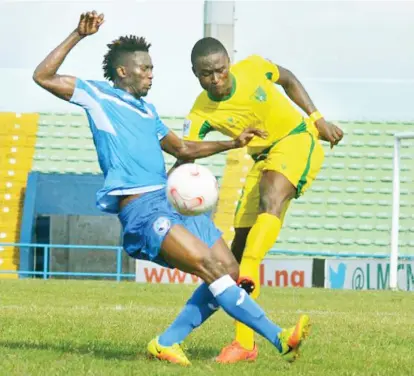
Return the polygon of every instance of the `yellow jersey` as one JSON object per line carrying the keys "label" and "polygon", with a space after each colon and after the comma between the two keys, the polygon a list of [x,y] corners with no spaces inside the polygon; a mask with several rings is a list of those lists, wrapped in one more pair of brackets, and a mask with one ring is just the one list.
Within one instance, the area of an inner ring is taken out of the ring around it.
{"label": "yellow jersey", "polygon": [[[257,55],[253,55],[233,65],[230,69],[233,85],[231,93],[226,97],[218,100],[209,96],[208,91],[203,91],[197,98],[190,112],[185,120],[183,128],[183,139],[193,141],[202,140],[210,131],[218,131],[232,138],[236,138],[245,128],[254,127],[268,132],[267,140],[256,137],[249,143],[248,152],[254,154],[268,147],[278,140],[286,136],[305,121],[302,115],[284,95],[273,85],[279,78],[279,71],[276,65]],[[307,119],[307,127],[314,127]]]}

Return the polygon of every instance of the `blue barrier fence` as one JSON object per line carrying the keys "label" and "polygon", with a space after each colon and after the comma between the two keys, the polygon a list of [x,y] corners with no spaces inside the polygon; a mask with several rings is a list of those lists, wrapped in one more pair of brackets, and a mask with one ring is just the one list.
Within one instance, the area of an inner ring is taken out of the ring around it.
{"label": "blue barrier fence", "polygon": [[[122,246],[83,245],[41,244],[43,243],[0,243],[0,247],[6,247],[10,246],[15,247],[38,248],[43,248],[43,271],[21,271],[23,270],[14,271],[0,270],[0,274],[17,274],[23,276],[32,276],[41,275],[43,279],[47,279],[51,276],[80,277],[98,277],[113,278],[117,281],[124,279],[135,278],[135,274],[131,273],[122,273],[122,266],[123,250]],[[100,251],[112,251],[116,253],[116,273],[90,272],[57,272],[49,271],[50,263],[50,249],[54,248],[69,249],[83,251],[89,250]],[[321,252],[293,251],[289,250],[271,250],[267,255],[274,256],[293,256],[335,258],[356,258],[385,259],[389,258],[389,254],[379,254],[343,253]],[[400,255],[399,260],[414,260],[414,255]]]}
{"label": "blue barrier fence", "polygon": [[[6,271],[0,270],[0,274],[18,274],[24,276],[32,276],[41,275],[43,279],[47,279],[51,276],[82,277],[104,277],[115,278],[116,281],[122,281],[120,279],[135,278],[135,274],[129,273],[122,273],[122,266],[123,248],[120,246],[85,245],[71,245],[53,244],[31,243],[0,243],[0,247],[12,246],[14,247],[43,248],[43,271]],[[90,272],[57,272],[49,271],[50,249],[54,248],[67,249],[83,251],[89,250],[100,251],[112,251],[116,253],[116,273]]]}

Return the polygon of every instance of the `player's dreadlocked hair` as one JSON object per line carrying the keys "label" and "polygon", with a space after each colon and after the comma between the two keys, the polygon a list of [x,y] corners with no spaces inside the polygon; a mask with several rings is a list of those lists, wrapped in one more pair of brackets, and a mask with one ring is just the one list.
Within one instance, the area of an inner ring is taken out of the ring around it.
{"label": "player's dreadlocked hair", "polygon": [[120,60],[125,53],[140,51],[148,52],[151,45],[152,44],[148,43],[144,37],[139,37],[131,35],[121,37],[115,40],[111,43],[107,45],[109,49],[107,53],[105,54],[103,62],[104,77],[109,80],[113,82],[116,77],[116,69],[120,62]]}
{"label": "player's dreadlocked hair", "polygon": [[200,57],[203,57],[211,54],[220,52],[228,55],[227,51],[223,44],[218,40],[214,38],[210,37],[206,37],[197,41],[192,50],[191,55],[191,59],[192,65],[195,65],[196,60]]}

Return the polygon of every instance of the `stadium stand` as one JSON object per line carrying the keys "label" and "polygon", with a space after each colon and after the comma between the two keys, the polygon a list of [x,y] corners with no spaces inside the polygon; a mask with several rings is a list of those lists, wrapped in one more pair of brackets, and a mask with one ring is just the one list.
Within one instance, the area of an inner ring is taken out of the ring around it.
{"label": "stadium stand", "polygon": [[[96,154],[86,117],[82,114],[76,113],[67,114],[63,113],[42,113],[40,116],[33,170],[43,172],[66,173],[76,173],[80,174],[85,173],[99,174],[100,170],[97,161]],[[219,177],[221,177],[225,161],[225,154],[209,157],[198,162],[201,164],[206,165]],[[182,128],[183,118],[163,118],[167,125],[178,134],[181,134]],[[171,167],[176,160],[168,154],[164,154],[166,162],[167,168]],[[217,135],[214,139],[220,139]]]}
{"label": "stadium stand", "polygon": [[[0,179],[1,183],[0,190],[0,242],[7,243],[19,242],[21,214],[27,177],[32,167],[33,156],[35,151],[35,144],[39,114],[28,114],[0,113]],[[12,247],[0,247],[0,269],[13,271],[19,269],[19,255],[18,248]],[[2,275],[2,278],[17,278],[17,274]]]}
{"label": "stadium stand", "polygon": [[[285,225],[275,249],[364,253],[388,253],[391,218],[393,136],[396,132],[414,128],[414,124],[402,123],[339,122],[346,133],[345,140],[331,151],[325,144],[326,157],[323,169],[310,190],[292,205],[286,218]],[[86,119],[82,114],[41,114],[36,149],[34,169],[44,172],[100,173]],[[244,179],[252,162],[243,150],[236,150],[229,153],[217,155],[197,162],[208,166],[219,179],[221,189],[219,202],[215,217],[216,224],[224,231],[225,240],[230,241],[233,236],[232,220]],[[410,148],[414,142],[407,141],[403,143],[402,155],[401,204],[401,253],[414,253],[414,240],[413,215],[414,171],[413,162],[414,156]],[[163,118],[167,125],[180,135],[183,121],[181,118]],[[166,162],[168,169],[175,162],[173,157],[165,155]],[[224,139],[213,132],[211,139]]]}
{"label": "stadium stand", "polygon": [[[344,253],[388,253],[390,240],[392,187],[393,133],[414,129],[414,123],[400,123],[339,122],[346,134],[343,142],[332,150],[326,145],[326,159],[322,170],[310,190],[292,204],[279,239],[274,250],[287,250]],[[3,125],[0,129],[1,144],[0,171],[3,183],[1,190],[1,241],[19,241],[20,212],[27,173],[31,170],[48,173],[100,174],[100,172],[92,139],[85,115],[77,113],[42,113],[21,115],[9,114],[0,114],[0,121]],[[230,242],[234,233],[232,225],[233,217],[244,179],[252,162],[243,149],[207,158],[197,162],[209,167],[217,177],[221,187],[219,201],[215,215],[216,224],[223,230],[226,241]],[[400,254],[414,254],[414,155],[412,151],[414,141],[406,140],[402,145],[400,244]],[[2,250],[0,269],[18,267],[18,255],[15,249]],[[166,124],[177,133],[181,134],[183,118],[163,118]],[[165,154],[167,169],[173,165],[175,159]],[[212,133],[209,139],[216,140],[226,137]]]}
{"label": "stadium stand", "polygon": [[[310,190],[303,196],[292,204],[286,217],[284,227],[274,249],[340,253],[388,253],[390,244],[390,231],[391,227],[393,135],[397,132],[413,128],[414,124],[405,124],[357,122],[350,123],[340,122],[346,134],[344,139],[333,151],[325,144],[326,157],[323,168]],[[252,163],[249,157],[242,151],[236,150],[229,153],[220,194],[218,210],[215,219],[218,226],[224,230],[225,240],[230,241],[233,236],[232,220],[244,179]],[[413,141],[403,142],[401,174],[400,254],[414,254],[414,190]]]}

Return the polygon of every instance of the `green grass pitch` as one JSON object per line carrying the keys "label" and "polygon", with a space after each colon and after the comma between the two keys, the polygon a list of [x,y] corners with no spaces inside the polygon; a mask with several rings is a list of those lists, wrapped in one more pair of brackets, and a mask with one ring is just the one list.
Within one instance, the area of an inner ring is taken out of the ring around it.
{"label": "green grass pitch", "polygon": [[138,284],[130,282],[41,280],[2,280],[0,284],[0,375],[112,375],[265,375],[414,375],[414,298],[412,293],[381,291],[341,291],[318,289],[293,289],[263,288],[259,301],[272,319],[285,326],[293,325],[300,312],[309,312],[313,325],[311,336],[304,345],[301,358],[294,364],[285,363],[272,346],[262,338],[258,338],[259,358],[255,363],[228,365],[217,365],[211,360],[234,336],[233,320],[220,311],[186,340],[187,353],[193,365],[187,368],[147,359],[146,343],[166,327],[176,315],[195,286]]}

